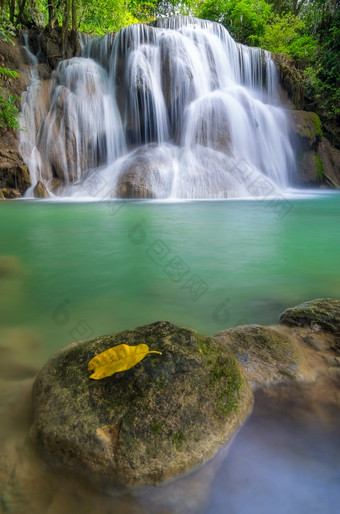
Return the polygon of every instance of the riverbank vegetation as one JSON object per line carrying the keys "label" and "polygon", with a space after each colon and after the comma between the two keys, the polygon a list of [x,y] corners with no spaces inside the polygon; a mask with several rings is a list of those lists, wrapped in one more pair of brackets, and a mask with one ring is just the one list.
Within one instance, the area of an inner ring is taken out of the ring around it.
{"label": "riverbank vegetation", "polygon": [[[43,28],[52,29],[60,26],[62,40],[66,43],[68,31],[75,37],[78,30],[96,35],[117,31],[121,28],[132,23],[149,22],[161,16],[179,14],[191,14],[201,18],[219,22],[227,28],[236,41],[253,46],[260,46],[278,55],[280,61],[293,70],[292,75],[298,77],[302,105],[296,107],[317,111],[327,128],[333,143],[339,146],[340,137],[336,132],[340,114],[340,11],[336,0],[166,0],[1,0],[0,27],[0,39],[8,39],[20,28]],[[9,108],[10,101],[2,96],[0,109]]]}

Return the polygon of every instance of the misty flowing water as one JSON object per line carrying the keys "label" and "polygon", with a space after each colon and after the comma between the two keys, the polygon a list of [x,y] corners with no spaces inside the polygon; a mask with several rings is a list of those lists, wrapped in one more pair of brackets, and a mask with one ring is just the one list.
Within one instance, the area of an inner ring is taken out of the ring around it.
{"label": "misty flowing water", "polygon": [[228,448],[201,470],[168,485],[135,493],[119,492],[100,494],[74,477],[52,471],[25,445],[30,421],[28,408],[32,377],[52,353],[73,341],[164,319],[210,334],[237,324],[253,323],[274,324],[284,309],[305,300],[323,296],[340,297],[339,242],[335,229],[340,219],[340,194],[326,192],[316,197],[289,198],[290,210],[278,210],[261,201],[149,202],[136,201],[79,203],[21,201],[0,203],[1,254],[8,257],[0,265],[1,429],[0,482],[2,486],[0,508],[6,514],[70,514],[75,512],[109,514],[116,511],[120,514],[245,514],[336,513],[340,501],[338,447],[339,412],[327,412],[328,390],[313,403],[300,391],[258,398],[255,411]]}
{"label": "misty flowing water", "polygon": [[188,17],[179,17],[157,20],[153,26],[135,25],[122,29],[114,38],[110,35],[89,41],[83,48],[81,57],[60,62],[50,81],[33,80],[27,95],[23,95],[23,124],[29,129],[21,134],[20,150],[30,169],[33,183],[27,195],[32,195],[34,185],[41,179],[52,193],[60,196],[106,198],[219,198],[252,197],[255,187],[274,196],[289,185],[294,168],[294,158],[288,135],[288,123],[285,112],[278,104],[277,73],[269,52],[235,43],[227,31],[219,24]]}

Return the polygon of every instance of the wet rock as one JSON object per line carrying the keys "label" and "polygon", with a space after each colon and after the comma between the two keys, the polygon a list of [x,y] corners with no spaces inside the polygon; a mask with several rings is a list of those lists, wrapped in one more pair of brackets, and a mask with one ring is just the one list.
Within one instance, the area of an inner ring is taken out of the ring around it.
{"label": "wet rock", "polygon": [[303,111],[291,110],[288,114],[291,121],[292,132],[291,133],[291,141],[297,160],[297,173],[294,179],[295,185],[310,186],[320,186],[336,188],[340,187],[340,151],[333,147],[327,139],[323,135],[321,121],[316,113]]}
{"label": "wet rock", "polygon": [[310,327],[315,331],[320,331],[321,329],[338,334],[340,333],[340,300],[332,298],[319,298],[298,305],[292,308],[286,309],[279,319],[281,323],[292,326],[297,326]]}
{"label": "wet rock", "polygon": [[[70,345],[53,356],[39,374],[34,385],[34,422],[31,433],[44,454],[52,463],[89,475],[93,482],[130,485],[152,484],[169,479],[205,462],[227,441],[249,413],[252,405],[252,396],[239,366],[225,345],[212,338],[203,336],[192,330],[177,327],[169,322],[158,322],[147,326]],[[152,349],[161,351],[163,355],[151,355],[129,370],[98,381],[90,380],[86,365],[93,356],[113,346],[124,343],[135,345],[144,342]]]}
{"label": "wet rock", "polygon": [[5,144],[0,150],[0,187],[18,190],[22,195],[31,185],[31,180],[27,165],[23,161],[19,153]]}
{"label": "wet rock", "polygon": [[287,337],[274,329],[256,325],[246,325],[237,327],[220,332],[215,337],[227,345],[237,360],[245,369],[249,383],[255,389],[281,382],[287,381],[298,380],[301,376],[300,366],[303,362],[303,357],[297,346]]}
{"label": "wet rock", "polygon": [[34,188],[33,193],[35,198],[49,198],[50,196],[47,190],[45,185],[39,180]]}
{"label": "wet rock", "polygon": [[0,190],[0,200],[4,200],[5,198],[3,193],[1,189]]}
{"label": "wet rock", "polygon": [[139,149],[128,162],[126,167],[122,172],[118,180],[117,187],[117,196],[121,198],[166,198],[170,195],[173,175],[173,171],[169,165],[169,155],[165,150],[164,154],[161,149],[152,145]]}
{"label": "wet rock", "polygon": [[43,32],[36,33],[35,37],[46,62],[53,71],[55,69],[61,60],[81,55],[81,47],[78,38],[74,38],[72,32],[70,31],[67,36],[67,42],[65,46],[66,50],[66,54],[62,55],[62,28],[60,27],[52,28],[46,27]]}
{"label": "wet rock", "polygon": [[20,198],[21,196],[20,192],[16,189],[12,188],[6,188],[8,187],[4,188],[3,187],[2,191],[4,198],[9,199],[11,199]]}
{"label": "wet rock", "polygon": [[330,186],[336,188],[340,188],[340,152],[338,149],[331,145],[329,141],[324,137],[323,137],[318,147],[317,155],[321,161],[323,168],[323,173],[325,181],[329,183]]}

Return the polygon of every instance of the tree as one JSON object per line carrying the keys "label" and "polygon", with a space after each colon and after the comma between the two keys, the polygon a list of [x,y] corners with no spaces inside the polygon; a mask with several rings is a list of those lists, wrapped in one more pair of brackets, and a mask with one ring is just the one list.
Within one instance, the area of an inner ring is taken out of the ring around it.
{"label": "tree", "polygon": [[259,38],[264,34],[266,25],[272,14],[272,8],[263,0],[207,0],[197,8],[196,13],[199,17],[209,20],[218,22],[225,26],[234,38],[239,42],[252,45],[258,44]]}
{"label": "tree", "polygon": [[306,25],[304,20],[291,14],[282,16],[276,15],[266,27],[264,34],[259,40],[260,46],[274,53],[285,53],[295,58],[300,65],[309,65],[313,63],[316,57],[317,47],[317,42],[312,36],[306,35]]}
{"label": "tree", "polygon": [[20,129],[20,125],[17,119],[19,111],[16,105],[19,99],[12,95],[6,92],[2,86],[6,79],[14,79],[19,76],[17,72],[6,68],[0,67],[0,129],[5,127],[9,127],[15,129]]}

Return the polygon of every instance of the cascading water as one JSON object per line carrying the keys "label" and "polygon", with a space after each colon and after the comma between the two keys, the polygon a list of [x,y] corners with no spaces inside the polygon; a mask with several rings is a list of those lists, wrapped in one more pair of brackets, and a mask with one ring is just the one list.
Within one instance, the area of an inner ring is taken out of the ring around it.
{"label": "cascading water", "polygon": [[83,48],[82,57],[61,62],[53,75],[47,98],[41,108],[41,94],[28,94],[24,105],[25,119],[30,132],[30,144],[21,144],[21,151],[35,177],[43,181],[52,192],[57,195],[102,198],[220,198],[252,196],[253,187],[265,188],[273,193],[289,185],[289,176],[294,167],[294,158],[288,135],[288,125],[284,112],[277,104],[277,78],[274,64],[268,52],[235,43],[226,30],[218,24],[189,17],[175,17],[158,20],[152,26],[140,24],[122,29],[115,38],[111,35],[89,41]]}

